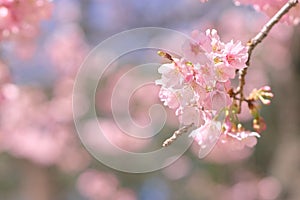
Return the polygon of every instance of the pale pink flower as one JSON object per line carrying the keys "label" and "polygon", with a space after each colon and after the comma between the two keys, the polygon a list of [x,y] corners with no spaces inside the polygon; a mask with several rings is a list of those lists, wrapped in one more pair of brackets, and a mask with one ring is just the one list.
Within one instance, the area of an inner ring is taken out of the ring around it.
{"label": "pale pink flower", "polygon": [[180,115],[179,119],[180,121],[183,125],[187,125],[194,124],[195,126],[199,126],[203,124],[204,124],[204,115],[205,115],[202,110],[198,110],[200,109],[196,107],[186,106],[187,107],[183,107],[180,111]]}
{"label": "pale pink flower", "polygon": [[234,78],[236,74],[236,69],[231,66],[226,65],[223,63],[218,63],[217,65],[216,63],[215,69],[216,75],[215,73],[216,77],[216,81],[217,80],[220,82],[225,82],[229,80],[230,79],[234,79]]}
{"label": "pale pink flower", "polygon": [[220,122],[208,119],[207,119],[204,125],[203,125],[199,128],[196,129],[191,132],[190,137],[192,137],[194,140],[200,147],[199,154],[199,158],[202,158],[206,156],[213,148],[217,142],[221,134],[221,124]]}
{"label": "pale pink flower", "polygon": [[221,41],[219,36],[216,30],[214,29],[209,29],[207,30],[206,31],[206,38],[207,36],[210,40],[210,48],[212,49],[207,49],[200,43],[201,47],[202,45],[204,49],[206,49],[207,52],[208,53],[212,52],[215,53],[219,53],[224,47],[224,43],[222,42]]}
{"label": "pale pink flower", "polygon": [[219,36],[216,30],[214,29],[210,29],[206,30],[205,34],[198,31],[197,30],[192,32],[192,41],[186,41],[183,46],[183,52],[186,59],[192,62],[204,64],[206,62],[207,62],[208,58],[204,58],[206,57],[202,55],[208,54],[206,56],[209,54],[213,54],[211,56],[215,55],[216,54],[221,53],[221,51],[224,47],[224,43],[222,42],[221,41]]}
{"label": "pale pink flower", "polygon": [[184,56],[186,59],[193,63],[197,63],[201,62],[201,56],[203,52],[203,51],[199,45],[195,41],[191,41],[187,40],[183,45],[182,48]]}
{"label": "pale pink flower", "polygon": [[246,47],[242,45],[240,41],[234,43],[232,40],[229,43],[225,44],[225,48],[223,50],[223,54],[225,58],[225,64],[228,66],[230,66],[235,69],[241,69],[246,67],[246,64],[245,64],[248,58],[247,48]]}
{"label": "pale pink flower", "polygon": [[164,105],[170,107],[168,108],[174,109],[179,107],[179,104],[178,99],[175,93],[162,87],[159,93],[159,97],[162,102],[164,102]]}
{"label": "pale pink flower", "polygon": [[170,88],[168,87],[176,88],[180,88],[180,87],[183,83],[184,79],[182,75],[177,68],[175,64],[176,63],[168,63],[160,66],[160,69],[159,67],[158,72],[162,74],[162,78],[161,79],[156,81],[156,84],[162,85],[163,87]]}
{"label": "pale pink flower", "polygon": [[219,90],[215,90],[208,94],[207,96],[204,102],[205,102],[204,107],[209,110],[213,110],[218,112],[222,110],[221,109],[226,107],[226,106],[230,105],[232,101],[230,97],[227,92]]}
{"label": "pale pink flower", "polygon": [[[221,144],[219,139],[219,141],[215,146],[211,152],[205,159],[207,161],[215,163],[226,163],[231,164],[235,162],[238,162],[247,158],[253,153],[253,148],[238,148],[239,144],[238,140],[237,142],[236,140],[235,143],[231,143],[232,147],[227,144]],[[193,152],[197,155],[198,151],[198,149],[195,145],[193,148]],[[233,146],[236,145],[238,146]]]}
{"label": "pale pink flower", "polygon": [[195,95],[195,91],[194,90],[190,85],[187,85],[185,86],[179,90],[177,90],[178,96],[179,101],[181,106],[185,106],[193,104],[195,104],[198,99],[198,96]]}
{"label": "pale pink flower", "polygon": [[231,149],[241,149],[245,147],[249,147],[251,148],[255,146],[257,142],[257,138],[261,137],[260,136],[259,134],[255,132],[245,131],[241,131],[239,132],[233,133],[229,132],[225,132],[223,137],[221,137],[220,142],[224,144],[226,143],[230,145],[233,143],[237,143],[240,145],[232,145]]}
{"label": "pale pink flower", "polygon": [[210,49],[211,47],[210,42],[210,38],[209,38],[202,33],[197,30],[193,30],[191,34],[191,40],[187,40],[183,45],[182,48],[184,57],[189,61],[195,64],[197,63],[201,63],[202,64],[206,63],[208,59],[207,59],[205,55],[204,56],[205,50],[203,49]]}
{"label": "pale pink flower", "polygon": [[215,79],[215,75],[214,66],[210,63],[206,63],[208,64],[202,65],[200,66],[195,76],[196,83],[208,90],[210,90],[215,87],[217,80]]}
{"label": "pale pink flower", "polygon": [[[260,136],[259,134],[255,132],[245,131],[240,131],[242,132],[230,133],[231,132],[225,133],[225,135],[242,142],[239,144],[244,144],[244,146],[250,147],[254,147],[256,145],[257,141],[256,137],[257,138],[261,137]],[[223,141],[226,143],[226,142],[224,139]]]}
{"label": "pale pink flower", "polygon": [[183,59],[181,60],[179,61],[181,62],[177,62],[176,65],[177,65],[179,70],[181,74],[184,78],[184,82],[187,83],[191,83],[194,79],[195,70],[194,72],[194,66],[187,62],[187,61]]}

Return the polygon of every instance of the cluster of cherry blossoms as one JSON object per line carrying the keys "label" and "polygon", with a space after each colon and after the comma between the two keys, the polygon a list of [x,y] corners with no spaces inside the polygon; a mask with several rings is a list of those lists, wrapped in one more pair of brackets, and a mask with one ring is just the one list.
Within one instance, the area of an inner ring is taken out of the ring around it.
{"label": "cluster of cherry blossoms", "polygon": [[42,19],[48,18],[51,12],[52,6],[51,2],[48,0],[30,0],[32,1],[24,0],[0,0],[0,40],[6,39],[6,38],[18,36],[29,38],[31,38],[37,35],[39,24]]}
{"label": "cluster of cherry blossoms", "polygon": [[242,45],[240,41],[234,42],[223,43],[218,35],[216,30],[207,30],[205,34],[195,31],[192,33],[193,41],[187,41],[183,46],[183,58],[180,59],[174,58],[167,53],[159,52],[161,56],[168,58],[171,62],[161,65],[158,70],[162,77],[155,82],[161,86],[159,97],[165,106],[175,110],[180,122],[184,126],[192,126],[196,128],[189,134],[200,146],[200,151],[199,156],[204,158],[218,141],[223,144],[227,144],[234,149],[242,149],[246,146],[253,147],[257,142],[256,138],[261,136],[257,133],[261,131],[265,128],[264,120],[259,116],[258,107],[253,103],[258,100],[265,104],[269,104],[272,94],[269,87],[265,87],[258,90],[254,89],[249,98],[245,99],[254,118],[253,123],[253,127],[257,132],[246,131],[239,121],[238,116],[238,99],[231,85],[231,80],[236,77],[236,72],[247,67],[246,63],[248,59],[248,48]]}

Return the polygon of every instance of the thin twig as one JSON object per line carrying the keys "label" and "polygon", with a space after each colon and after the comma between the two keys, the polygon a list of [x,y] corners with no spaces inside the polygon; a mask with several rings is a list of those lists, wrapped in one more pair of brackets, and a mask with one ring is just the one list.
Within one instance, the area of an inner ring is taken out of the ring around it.
{"label": "thin twig", "polygon": [[252,54],[253,51],[257,45],[263,41],[267,36],[275,24],[277,24],[284,15],[289,12],[290,9],[296,6],[299,2],[298,0],[289,0],[270,20],[266,23],[258,34],[248,42],[247,47],[248,45],[248,58],[246,63],[247,67],[239,71],[239,85],[235,94],[239,94],[240,96],[239,100],[240,99],[238,107],[238,113],[242,112],[241,111],[241,105],[245,98],[244,95],[245,76],[246,76],[248,68],[250,65],[250,61]]}
{"label": "thin twig", "polygon": [[181,128],[174,132],[172,136],[166,140],[164,142],[162,146],[164,147],[168,146],[174,142],[179,136],[189,131],[188,130],[188,129],[193,126],[193,122],[192,124],[181,127]]}

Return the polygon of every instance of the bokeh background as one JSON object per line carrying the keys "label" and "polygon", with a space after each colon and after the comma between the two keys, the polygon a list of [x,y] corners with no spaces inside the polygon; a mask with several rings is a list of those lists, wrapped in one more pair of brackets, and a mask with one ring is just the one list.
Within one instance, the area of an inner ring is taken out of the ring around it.
{"label": "bokeh background", "polygon": [[[247,79],[247,91],[265,85],[271,85],[275,94],[272,104],[261,110],[268,127],[254,149],[237,153],[215,152],[204,160],[197,159],[197,147],[193,146],[177,161],[168,167],[158,171],[144,174],[131,174],[116,171],[105,166],[93,158],[80,143],[74,126],[72,114],[72,90],[77,71],[90,50],[103,40],[119,32],[134,28],[148,26],[169,28],[189,34],[193,30],[198,29],[204,31],[208,28],[216,28],[224,41],[241,40],[244,44],[259,31],[268,18],[247,6],[237,7],[229,0],[213,0],[203,5],[197,0],[154,0],[148,1],[126,0],[57,0],[48,4],[44,4],[33,13],[26,6],[17,12],[35,26],[25,28],[13,37],[3,37],[0,41],[1,52],[0,57],[0,199],[7,200],[188,200],[270,200],[280,199],[300,200],[300,123],[299,118],[300,56],[300,27],[283,24],[278,24],[267,38],[255,51]],[[118,66],[112,71],[107,73],[105,81],[100,85],[96,97],[96,108],[110,140],[122,148],[132,151],[142,151],[152,145],[159,145],[179,126],[173,112],[168,111],[168,121],[156,140],[139,142],[121,132],[113,121],[110,105],[110,97],[117,80],[135,64],[143,62],[144,57],[138,54],[127,57],[126,65]],[[143,125],[149,123],[148,108],[159,101],[157,93],[159,89],[156,85],[146,85],[138,90],[131,99],[130,108],[131,114],[136,123]],[[124,90],[135,82],[137,78],[130,78],[124,85]],[[0,27],[6,24],[2,8],[0,12]],[[90,122],[87,131],[93,132],[96,122]],[[245,121],[250,118],[245,111],[241,116]],[[176,41],[166,38],[165,42],[176,45]]]}

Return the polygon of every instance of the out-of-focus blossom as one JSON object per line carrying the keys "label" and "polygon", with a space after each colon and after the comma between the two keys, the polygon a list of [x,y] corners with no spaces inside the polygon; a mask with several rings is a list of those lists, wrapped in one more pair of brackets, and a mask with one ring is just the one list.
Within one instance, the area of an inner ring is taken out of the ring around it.
{"label": "out-of-focus blossom", "polygon": [[[242,4],[251,5],[257,10],[265,13],[270,17],[272,17],[275,13],[279,11],[282,6],[288,1],[284,0],[234,0],[237,6],[238,5]],[[292,24],[298,24],[300,21],[300,5],[296,5],[296,7],[292,8],[288,14],[286,14],[283,18],[283,20],[288,22]]]}
{"label": "out-of-focus blossom", "polygon": [[[3,98],[1,109],[1,146],[3,150],[19,158],[26,158],[36,163],[48,166],[51,165],[56,165],[60,166],[67,171],[77,171],[83,168],[89,163],[89,157],[86,152],[82,150],[77,140],[76,136],[72,134],[72,128],[69,126],[72,119],[72,115],[63,117],[62,115],[68,115],[68,112],[53,112],[58,108],[66,105],[63,99],[59,100],[54,97],[53,100],[47,101],[46,95],[42,91],[38,90],[30,89],[23,87],[20,88],[12,84],[6,84],[2,86],[1,91]],[[71,98],[68,105],[71,106]]]}
{"label": "out-of-focus blossom", "polygon": [[163,174],[168,178],[171,180],[178,180],[187,176],[191,169],[192,165],[191,161],[188,157],[184,156],[181,157],[169,166],[163,169]]}
{"label": "out-of-focus blossom", "polygon": [[48,41],[45,47],[48,54],[49,55],[54,67],[56,68],[59,75],[70,76],[76,76],[77,71],[84,59],[87,54],[89,49],[84,37],[82,30],[77,25],[73,24],[69,24],[57,29],[53,34],[53,35]]}
{"label": "out-of-focus blossom", "polygon": [[[118,147],[119,148],[128,151],[136,151],[141,149],[145,147],[149,142],[149,140],[142,139],[136,138],[127,134],[127,133],[123,131],[116,125],[114,121],[106,119],[101,119],[100,117],[99,121],[90,121],[85,124],[85,135],[83,136],[85,141],[96,150],[111,155],[115,154],[114,148]],[[101,132],[99,133],[99,127],[100,125]],[[125,131],[130,131],[130,126],[129,128]]]}
{"label": "out-of-focus blossom", "polygon": [[32,38],[36,36],[39,31],[39,25],[40,21],[49,17],[52,9],[52,3],[47,0],[34,0],[30,1],[24,0],[2,0],[0,3],[0,40],[16,37],[23,38]]}
{"label": "out-of-focus blossom", "polygon": [[258,199],[263,200],[273,200],[278,199],[282,189],[280,184],[278,180],[276,178],[272,177],[267,177],[260,179],[256,178],[252,177],[254,178],[249,178],[246,180],[242,180],[233,185],[232,187],[224,190],[223,192],[219,191],[220,195],[220,200],[237,200],[241,199],[248,200],[254,200]]}
{"label": "out-of-focus blossom", "polygon": [[1,59],[0,62],[0,85],[5,84],[3,83],[8,83],[11,79],[11,75],[8,67]]}
{"label": "out-of-focus blossom", "polygon": [[[283,6],[283,5],[288,2],[285,0],[233,0],[236,5],[238,6],[242,4],[247,5],[251,5],[258,11],[260,11],[264,13],[270,17],[273,17]],[[299,4],[297,5],[289,11],[289,13],[284,16],[283,17],[283,21],[285,21],[291,24],[297,25],[300,21],[300,6]],[[209,1],[207,0],[200,0],[202,3]]]}
{"label": "out-of-focus blossom", "polygon": [[110,173],[107,173],[89,169],[84,172],[80,175],[78,179],[77,184],[78,189],[82,195],[90,200],[112,199],[121,200],[136,200],[137,198],[134,192],[134,191],[128,189],[122,188],[119,186],[119,182],[116,176]]}
{"label": "out-of-focus blossom", "polygon": [[112,197],[116,192],[119,185],[119,182],[117,178],[112,174],[103,172],[99,172],[95,170],[87,170],[79,176],[77,186],[79,190],[82,195],[87,197],[90,199],[108,199]]}

